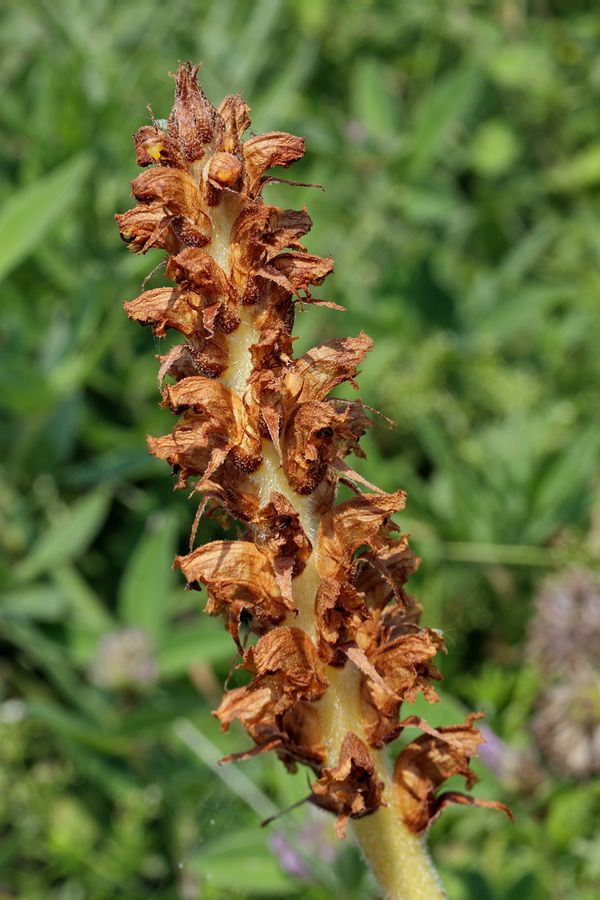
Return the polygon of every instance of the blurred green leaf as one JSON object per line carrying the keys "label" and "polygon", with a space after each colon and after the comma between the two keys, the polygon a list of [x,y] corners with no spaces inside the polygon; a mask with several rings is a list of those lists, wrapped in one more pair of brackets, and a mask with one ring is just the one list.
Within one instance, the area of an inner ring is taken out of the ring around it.
{"label": "blurred green leaf", "polygon": [[35,182],[21,189],[6,201],[0,211],[0,278],[4,277],[7,273],[34,252],[38,244],[55,221],[65,214],[78,196],[91,168],[91,158],[88,153],[81,153],[68,160]]}
{"label": "blurred green leaf", "polygon": [[132,553],[120,583],[118,601],[120,616],[124,623],[143,627],[152,639],[159,643],[169,612],[167,603],[170,587],[173,581],[172,569],[177,531],[177,522],[174,514],[157,514],[148,525],[148,529],[141,537]]}
{"label": "blurred green leaf", "polygon": [[360,57],[356,62],[351,73],[352,111],[356,119],[365,126],[372,135],[382,134],[389,135],[397,131],[397,125],[399,117],[388,88],[388,68],[375,58]]}
{"label": "blurred green leaf", "polygon": [[52,727],[60,736],[84,745],[109,755],[127,755],[130,749],[128,741],[124,738],[109,734],[92,725],[83,716],[68,712],[54,703],[37,701],[28,706],[28,714],[34,719]]}
{"label": "blurred green leaf", "polygon": [[41,621],[55,621],[64,616],[67,608],[67,602],[64,593],[59,589],[50,585],[31,585],[20,589],[6,592],[0,595],[0,608],[3,613],[12,617],[25,618],[31,618]]}
{"label": "blurred green leaf", "polygon": [[61,589],[68,601],[71,615],[76,623],[99,632],[108,630],[114,626],[114,620],[98,595],[91,587],[74,566],[64,566],[52,570],[52,579]]}
{"label": "blurred green leaf", "polygon": [[583,189],[600,183],[600,143],[595,143],[575,154],[549,171],[548,176],[551,186],[556,189],[566,191]]}
{"label": "blurred green leaf", "polygon": [[205,616],[200,623],[189,626],[180,626],[168,633],[163,640],[158,651],[158,662],[161,676],[165,678],[181,676],[196,662],[217,663],[232,659],[236,651],[229,633],[224,628],[221,620]]}
{"label": "blurred green leaf", "polygon": [[58,522],[51,524],[38,540],[29,555],[16,566],[14,572],[17,582],[30,580],[49,570],[57,568],[66,562],[77,558],[89,545],[103,525],[111,503],[111,495],[104,486],[74,502],[70,508],[63,514]]}
{"label": "blurred green leaf", "polygon": [[589,504],[589,487],[597,472],[600,447],[600,426],[595,423],[584,431],[580,431],[575,441],[558,455],[554,461],[545,467],[541,475],[533,503],[534,513],[529,531],[534,541],[539,534],[540,540],[544,538],[552,523],[561,521],[561,512],[565,508],[570,512],[577,503]]}
{"label": "blurred green leaf", "polygon": [[416,178],[424,175],[434,160],[446,150],[450,136],[458,138],[460,129],[464,128],[482,87],[481,73],[476,69],[467,65],[439,78],[420,99],[414,113],[414,120],[410,135],[410,152],[408,166],[409,177]]}
{"label": "blurred green leaf", "polygon": [[492,177],[498,177],[506,173],[514,163],[519,153],[519,146],[514,133],[510,127],[509,123],[501,119],[492,119],[482,124],[473,135],[471,143],[471,158],[474,169],[483,176]]}
{"label": "blurred green leaf", "polygon": [[276,859],[268,847],[268,831],[252,828],[237,831],[208,843],[190,859],[190,866],[200,877],[210,891],[240,892],[246,896],[267,897],[286,896],[297,892],[297,884],[283,873]]}
{"label": "blurred green leaf", "polygon": [[592,790],[584,785],[575,785],[558,790],[550,800],[546,826],[549,835],[558,851],[568,849],[577,835],[589,833],[594,827],[600,798],[597,790]]}

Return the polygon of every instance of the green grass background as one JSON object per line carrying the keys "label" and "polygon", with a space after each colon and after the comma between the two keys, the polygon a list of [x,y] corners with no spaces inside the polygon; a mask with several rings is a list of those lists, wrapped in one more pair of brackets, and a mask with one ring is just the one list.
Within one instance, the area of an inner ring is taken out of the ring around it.
{"label": "green grass background", "polygon": [[[362,474],[385,489],[406,488],[410,501],[399,520],[425,561],[411,585],[426,607],[425,622],[446,632],[444,702],[426,713],[433,724],[455,721],[471,709],[486,708],[488,725],[516,752],[535,754],[529,729],[540,681],[523,656],[533,597],[542,580],[573,565],[599,565],[600,199],[600,10],[585,0],[170,0],[7,0],[0,12],[0,264],[2,304],[0,539],[0,899],[47,900],[286,898],[365,900],[378,895],[352,844],[335,843],[325,822],[304,806],[261,830],[261,820],[307,793],[305,775],[289,777],[274,759],[260,759],[215,771],[215,759],[248,745],[241,732],[220,735],[211,714],[232,661],[231,646],[219,623],[202,616],[203,596],[184,592],[170,559],[186,547],[195,506],[172,492],[168,469],[148,456],[144,437],[170,429],[169,414],[158,408],[155,353],[164,352],[149,332],[128,323],[120,303],[133,298],[159,257],[132,257],[121,242],[111,216],[130,207],[129,182],[136,174],[131,134],[148,122],[147,103],[158,118],[169,113],[177,60],[203,61],[201,80],[212,102],[242,89],[257,131],[286,130],[307,136],[308,153],[289,177],[326,186],[326,192],[280,185],[267,188],[269,202],[308,207],[315,222],[308,248],[335,258],[336,268],[320,295],[348,308],[345,314],[310,307],[297,319],[300,352],[323,339],[364,330],[376,340],[359,382],[362,399],[396,421],[395,431],[378,422],[368,435]],[[516,811],[517,825],[487,810],[449,809],[430,832],[431,851],[453,900],[592,900],[598,896],[600,787],[561,776],[536,759],[537,780],[522,772],[498,780],[480,763],[479,795],[504,800]],[[160,678],[145,690],[99,687],[89,675],[103,635],[129,626],[142,627],[152,644]],[[281,869],[291,850],[301,857],[297,877]],[[219,537],[215,524],[202,523],[201,539]]]}

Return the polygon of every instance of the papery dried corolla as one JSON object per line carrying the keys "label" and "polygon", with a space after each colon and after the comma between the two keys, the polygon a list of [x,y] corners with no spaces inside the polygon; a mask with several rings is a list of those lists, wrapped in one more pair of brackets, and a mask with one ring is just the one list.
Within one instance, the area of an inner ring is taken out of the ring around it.
{"label": "papery dried corolla", "polygon": [[512,819],[512,814],[504,804],[473,797],[454,790],[439,794],[435,793],[442,783],[453,775],[463,775],[469,790],[479,779],[469,767],[470,758],[478,756],[477,749],[483,738],[473,722],[483,717],[481,712],[468,715],[464,725],[439,727],[437,735],[425,734],[410,743],[397,757],[394,770],[395,800],[406,823],[412,831],[421,834],[436,820],[445,806],[454,803],[491,808],[503,811]]}
{"label": "papery dried corolla", "polygon": [[313,795],[312,802],[324,809],[334,812],[338,817],[335,826],[337,837],[344,838],[348,818],[360,818],[373,813],[383,804],[383,783],[376,773],[373,758],[365,743],[353,732],[348,732],[343,741],[338,765],[323,769],[321,776],[313,785]]}

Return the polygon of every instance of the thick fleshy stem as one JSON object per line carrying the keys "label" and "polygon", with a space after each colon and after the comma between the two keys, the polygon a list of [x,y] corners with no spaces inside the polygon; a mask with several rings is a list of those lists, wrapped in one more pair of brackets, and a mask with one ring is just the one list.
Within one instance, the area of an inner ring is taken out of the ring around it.
{"label": "thick fleshy stem", "polygon": [[[373,814],[353,822],[353,829],[364,857],[380,885],[384,900],[439,900],[446,897],[432,863],[423,838],[417,836],[409,830],[391,802]],[[361,673],[350,660],[342,669],[327,668],[329,688],[316,704],[327,749],[327,765],[335,764],[346,732],[354,732],[366,742],[367,738],[360,714],[359,697]],[[311,538],[317,534],[319,522],[310,508],[312,499],[293,495],[272,448],[267,448],[263,464],[255,476],[259,481],[263,502],[274,489],[291,496],[304,529]],[[294,601],[298,611],[297,617],[290,613],[290,622],[307,631],[314,640],[315,636],[314,604],[320,577],[310,562],[294,583]],[[388,763],[384,751],[372,751],[377,776],[384,784],[384,796],[393,797],[393,785]]]}

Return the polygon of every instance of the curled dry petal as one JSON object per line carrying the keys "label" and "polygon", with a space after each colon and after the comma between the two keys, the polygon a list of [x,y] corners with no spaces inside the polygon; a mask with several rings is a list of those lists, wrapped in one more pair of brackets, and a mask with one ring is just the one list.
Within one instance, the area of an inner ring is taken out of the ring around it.
{"label": "curled dry petal", "polygon": [[343,426],[343,417],[339,416],[329,404],[310,401],[296,407],[286,423],[282,441],[283,451],[283,468],[289,482],[299,494],[312,494],[326,474],[328,464],[337,457],[334,441],[336,430]]}
{"label": "curled dry petal", "polygon": [[371,742],[375,746],[383,746],[399,734],[398,715],[402,702],[413,703],[418,693],[423,692],[428,702],[435,702],[440,699],[430,684],[430,680],[441,680],[441,674],[430,661],[444,646],[443,637],[429,628],[415,633],[407,633],[367,652],[367,657],[385,684],[385,690],[380,683],[363,675],[361,687],[362,713],[364,723]]}
{"label": "curled dry petal", "polygon": [[172,328],[180,332],[191,339],[197,334],[203,332],[202,309],[201,298],[191,292],[168,288],[157,288],[143,293],[134,300],[124,304],[130,320],[138,321],[145,325],[152,324],[155,337],[164,337],[167,329]]}
{"label": "curled dry petal", "polygon": [[442,783],[453,775],[459,774],[463,776],[469,789],[479,780],[469,766],[469,759],[477,755],[477,749],[483,738],[473,723],[482,717],[482,713],[474,713],[467,716],[465,724],[461,725],[442,727],[438,729],[439,736],[425,734],[409,744],[399,755],[396,761],[394,771],[395,799],[405,822],[412,831],[418,834],[423,834],[447,804],[456,803],[491,808],[503,811],[513,820],[512,813],[504,804],[472,797],[456,791],[451,791],[438,795],[436,791]]}
{"label": "curled dry petal", "polygon": [[232,460],[243,469],[251,471],[259,466],[261,459],[261,445],[258,436],[253,433],[243,400],[232,390],[220,382],[200,376],[194,376],[182,380],[171,386],[166,386],[163,393],[163,404],[178,412],[186,410],[193,411],[193,416],[188,415],[186,421],[193,422],[200,446],[206,446],[210,436],[222,435],[221,446],[230,450]]}
{"label": "curled dry petal", "polygon": [[300,702],[319,700],[329,684],[321,672],[322,665],[315,648],[307,634],[298,628],[281,627],[262,636],[256,646],[248,649],[244,654],[244,667],[255,676],[249,685],[227,692],[216,713],[225,731],[234,719],[241,721],[260,744],[265,736],[271,742],[279,729],[279,741],[288,754],[308,757],[309,746],[302,743],[309,732],[315,737],[315,722],[308,716],[305,723],[296,715],[286,719],[285,714],[296,709]]}
{"label": "curled dry petal", "polygon": [[[236,637],[241,613],[245,610],[257,618],[263,626],[282,622],[287,611],[285,600],[281,592],[274,573],[272,556],[267,550],[261,550],[253,543],[241,541],[215,541],[198,548],[186,556],[177,556],[174,565],[182,570],[189,584],[205,584],[208,591],[207,611],[212,615],[223,615],[228,628]],[[237,604],[232,614],[232,605]]]}
{"label": "curled dry petal", "polygon": [[321,777],[312,785],[313,794],[311,801],[324,809],[334,812],[338,816],[336,824],[336,833],[339,838],[344,838],[348,818],[361,818],[376,811],[383,803],[383,783],[376,774],[373,758],[365,743],[354,732],[348,732],[343,741],[338,765],[323,769]]}
{"label": "curled dry petal", "polygon": [[143,126],[134,136],[136,152],[136,163],[142,167],[156,164],[185,170],[186,164],[178,141],[156,125],[151,126]]}
{"label": "curled dry petal", "polygon": [[354,377],[358,374],[356,368],[363,360],[372,347],[372,340],[362,332],[357,338],[338,338],[322,344],[306,353],[296,361],[285,379],[286,387],[291,396],[296,395],[299,402],[310,399],[323,400],[336,386],[349,380],[356,388]]}
{"label": "curled dry petal", "polygon": [[132,192],[136,199],[145,204],[159,204],[175,215],[181,215],[195,223],[200,223],[210,232],[210,221],[202,209],[200,203],[200,192],[197,184],[187,171],[166,167],[157,167],[145,171],[132,182]]}
{"label": "curled dry petal", "polygon": [[347,570],[353,560],[355,552],[364,545],[375,549],[385,546],[382,531],[389,516],[393,513],[404,508],[406,495],[402,490],[392,494],[372,494],[358,497],[337,505],[324,516],[319,527],[319,537],[317,547],[317,566],[322,577],[334,576],[341,570]]}
{"label": "curled dry petal", "polygon": [[220,149],[228,151],[232,151],[238,148],[242,137],[244,133],[250,125],[250,108],[240,96],[230,95],[223,100],[220,105],[217,112],[224,122],[223,134],[221,138]]}
{"label": "curled dry petal", "polygon": [[286,168],[304,155],[304,138],[291,135],[284,132],[273,132],[250,138],[242,146],[244,159],[245,177],[245,191],[251,198],[260,193],[260,186],[261,178],[267,170],[274,166],[281,166]]}

